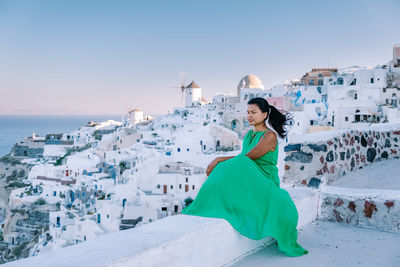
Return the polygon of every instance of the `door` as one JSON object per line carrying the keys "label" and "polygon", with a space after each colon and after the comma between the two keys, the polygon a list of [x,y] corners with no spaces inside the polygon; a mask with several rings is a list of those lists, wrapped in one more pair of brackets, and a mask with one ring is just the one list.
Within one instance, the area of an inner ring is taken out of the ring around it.
{"label": "door", "polygon": [[167,194],[167,185],[164,185],[163,188],[163,193],[166,194]]}

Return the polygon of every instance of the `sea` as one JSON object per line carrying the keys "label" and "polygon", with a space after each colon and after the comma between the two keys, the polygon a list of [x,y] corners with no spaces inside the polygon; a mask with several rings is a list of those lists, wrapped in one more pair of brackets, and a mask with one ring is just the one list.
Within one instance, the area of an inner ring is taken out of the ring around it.
{"label": "sea", "polygon": [[11,150],[14,144],[28,136],[32,136],[33,133],[40,136],[44,136],[51,133],[69,133],[85,125],[90,121],[101,122],[109,120],[122,121],[122,115],[0,115],[0,157],[9,153]]}

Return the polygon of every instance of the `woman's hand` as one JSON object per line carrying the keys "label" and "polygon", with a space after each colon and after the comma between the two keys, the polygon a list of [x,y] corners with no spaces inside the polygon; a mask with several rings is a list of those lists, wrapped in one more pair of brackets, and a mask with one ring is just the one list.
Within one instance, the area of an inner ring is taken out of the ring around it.
{"label": "woman's hand", "polygon": [[206,170],[206,173],[208,177],[212,171],[220,161],[218,157],[213,160],[211,162],[208,166]]}

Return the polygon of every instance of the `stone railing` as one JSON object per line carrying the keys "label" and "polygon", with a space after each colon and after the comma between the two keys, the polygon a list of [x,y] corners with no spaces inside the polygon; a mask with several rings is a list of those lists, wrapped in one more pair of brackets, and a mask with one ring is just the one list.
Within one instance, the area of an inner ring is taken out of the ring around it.
{"label": "stone railing", "polygon": [[284,151],[286,152],[283,182],[300,185],[309,185],[307,186],[318,188],[321,182],[327,184],[351,171],[380,160],[399,157],[400,151],[400,124],[392,124],[390,125],[371,125],[370,127],[356,130],[333,130],[322,132],[313,133],[292,138],[285,147]]}

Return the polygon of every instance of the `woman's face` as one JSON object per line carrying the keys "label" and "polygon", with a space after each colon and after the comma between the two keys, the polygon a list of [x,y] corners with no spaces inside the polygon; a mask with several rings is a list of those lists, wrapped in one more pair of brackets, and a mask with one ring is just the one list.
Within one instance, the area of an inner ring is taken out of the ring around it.
{"label": "woman's face", "polygon": [[268,113],[266,112],[262,112],[258,105],[254,104],[248,104],[247,107],[247,117],[249,124],[254,126],[255,125],[262,123],[264,123],[264,119],[267,117]]}

